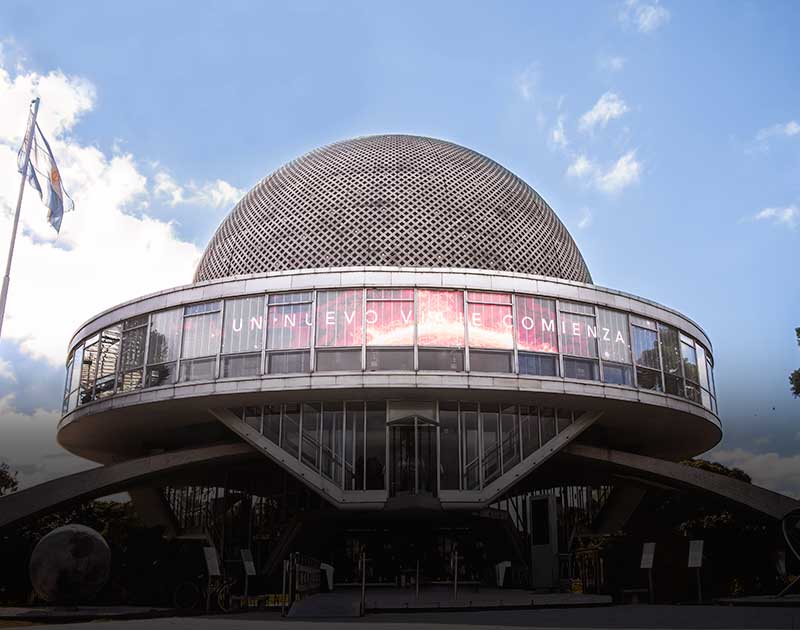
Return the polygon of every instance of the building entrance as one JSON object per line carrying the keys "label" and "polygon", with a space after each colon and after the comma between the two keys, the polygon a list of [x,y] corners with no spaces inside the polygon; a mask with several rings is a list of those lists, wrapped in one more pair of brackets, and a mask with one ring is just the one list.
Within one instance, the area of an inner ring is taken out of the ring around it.
{"label": "building entrance", "polygon": [[390,491],[392,496],[410,495],[424,495],[437,496],[437,426],[435,422],[421,416],[414,415],[396,420],[389,424],[390,474]]}

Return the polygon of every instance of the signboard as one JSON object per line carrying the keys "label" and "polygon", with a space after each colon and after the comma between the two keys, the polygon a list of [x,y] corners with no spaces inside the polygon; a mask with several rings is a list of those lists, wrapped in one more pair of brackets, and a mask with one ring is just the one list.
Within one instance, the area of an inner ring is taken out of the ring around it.
{"label": "signboard", "polygon": [[702,540],[691,540],[690,543],[688,559],[688,568],[698,568],[702,567],[702,561],[704,541]]}
{"label": "signboard", "polygon": [[[461,348],[465,346],[465,326],[469,331],[469,342],[471,347],[510,350],[516,342],[520,351],[557,353],[559,342],[566,354],[595,358],[600,351],[605,360],[630,363],[628,314],[583,304],[563,303],[560,315],[553,299],[519,294],[439,289],[399,289],[349,289],[317,291],[315,310],[312,306],[312,293],[270,294],[265,319],[263,295],[225,301],[222,353],[256,352],[261,349],[264,327],[267,335],[267,350],[306,349],[315,343],[319,347],[359,347],[365,334],[367,346],[406,347],[414,344],[416,327],[417,343],[422,347]],[[179,310],[153,315],[153,329],[161,333],[163,340],[154,346],[152,340],[150,363],[176,360],[182,315]],[[203,343],[214,344],[219,332],[217,320],[190,320],[183,325]],[[213,324],[212,328],[194,331],[195,326]],[[162,352],[153,357],[153,347]]]}
{"label": "signboard", "polygon": [[217,577],[221,576],[219,561],[215,547],[211,546],[207,546],[203,548],[207,570],[209,577]]}
{"label": "signboard", "polygon": [[251,551],[248,549],[241,549],[241,554],[246,576],[256,576],[256,571]]}
{"label": "signboard", "polygon": [[654,557],[656,543],[652,542],[648,543],[644,543],[643,548],[641,560],[640,568],[645,569],[653,569]]}

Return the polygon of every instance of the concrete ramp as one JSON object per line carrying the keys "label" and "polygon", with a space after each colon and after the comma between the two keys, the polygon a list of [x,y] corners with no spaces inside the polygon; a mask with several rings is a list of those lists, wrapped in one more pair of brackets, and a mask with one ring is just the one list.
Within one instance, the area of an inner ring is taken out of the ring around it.
{"label": "concrete ramp", "polygon": [[682,464],[626,452],[580,444],[571,444],[564,449],[564,453],[635,474],[642,479],[651,479],[672,487],[683,488],[704,492],[780,520],[793,510],[800,508],[800,502],[787,496],[719,474]]}
{"label": "concrete ramp", "polygon": [[247,443],[237,443],[168,452],[95,468],[40,484],[0,498],[0,529],[48,511],[128,490],[154,477],[198,465],[219,464],[255,456],[255,452]]}

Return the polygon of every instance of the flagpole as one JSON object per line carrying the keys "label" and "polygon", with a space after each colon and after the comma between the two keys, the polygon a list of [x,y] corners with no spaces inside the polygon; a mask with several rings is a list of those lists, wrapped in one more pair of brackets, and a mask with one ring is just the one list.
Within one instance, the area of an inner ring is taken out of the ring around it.
{"label": "flagpole", "polygon": [[0,338],[1,336],[10,281],[10,273],[19,221],[22,201],[27,178],[30,154],[33,141],[33,136],[36,126],[36,120],[40,102],[38,97],[32,101],[33,106],[33,110],[29,128],[26,133],[25,148],[25,156],[23,165],[22,174],[12,232],[8,253],[5,274],[3,278],[2,290],[0,294]]}

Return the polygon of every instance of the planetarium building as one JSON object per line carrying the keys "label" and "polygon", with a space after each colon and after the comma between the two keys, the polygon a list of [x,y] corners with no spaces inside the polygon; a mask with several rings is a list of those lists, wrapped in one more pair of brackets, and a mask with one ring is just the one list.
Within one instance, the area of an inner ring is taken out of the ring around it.
{"label": "planetarium building", "polygon": [[511,562],[516,581],[549,586],[562,579],[572,531],[592,529],[609,498],[635,475],[681,479],[675,462],[707,451],[720,441],[711,342],[700,326],[685,315],[644,298],[595,285],[579,249],[553,210],[528,184],[486,156],[449,142],[406,134],[356,138],[317,149],[281,167],[249,191],[222,222],[203,255],[191,284],[140,298],[98,314],[79,329],[69,345],[59,441],[67,450],[121,472],[102,489],[127,488],[141,513],[162,521],[175,536],[204,531],[232,564],[239,546],[254,549],[260,573],[272,574],[290,551],[303,552],[336,566],[337,580],[355,580],[359,553],[369,558],[368,580],[390,583],[419,559],[426,580],[452,580],[453,554],[461,554],[460,579],[484,581],[499,561]]}

